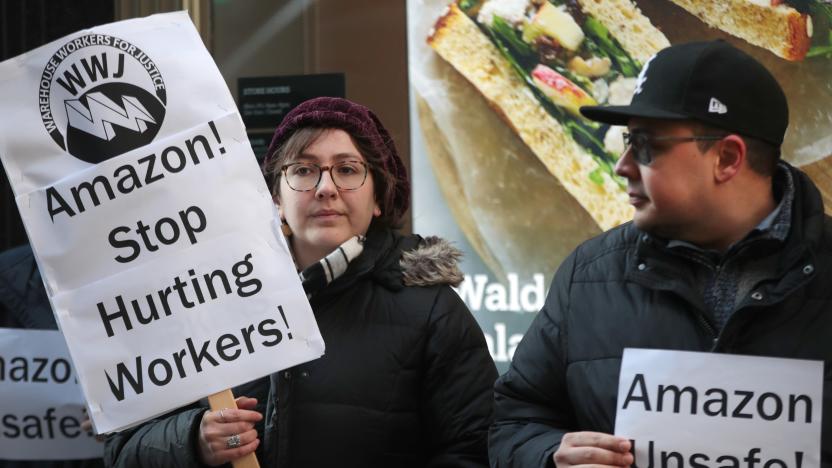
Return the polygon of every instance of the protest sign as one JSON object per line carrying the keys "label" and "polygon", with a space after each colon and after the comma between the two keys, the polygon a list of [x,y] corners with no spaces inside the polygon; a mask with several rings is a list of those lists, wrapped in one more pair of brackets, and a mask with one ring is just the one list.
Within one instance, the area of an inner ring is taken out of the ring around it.
{"label": "protest sign", "polygon": [[86,417],[83,397],[71,364],[64,339],[58,331],[40,330],[25,330],[0,328],[0,394],[4,396],[0,400],[0,459],[11,460],[63,460],[97,458],[102,456],[103,444],[95,440],[94,434],[81,430],[81,423]]}
{"label": "protest sign", "polygon": [[8,174],[60,328],[64,334],[97,432],[119,430],[211,394],[320,356],[324,345],[280,230],[274,205],[247,139],[245,129],[227,87],[186,13],[181,12],[110,24],[77,33],[0,64],[0,99],[7,111],[0,129],[0,156]]}
{"label": "protest sign", "polygon": [[625,349],[620,374],[615,433],[633,440],[637,468],[702,467],[812,468],[820,466],[821,421],[823,380],[823,362],[789,359],[659,350]]}

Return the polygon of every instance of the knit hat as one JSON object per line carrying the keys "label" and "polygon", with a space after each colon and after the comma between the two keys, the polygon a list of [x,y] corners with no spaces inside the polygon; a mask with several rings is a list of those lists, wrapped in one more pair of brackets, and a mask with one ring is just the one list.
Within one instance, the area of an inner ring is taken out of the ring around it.
{"label": "knit hat", "polygon": [[277,151],[291,136],[297,130],[303,128],[335,128],[344,130],[354,138],[367,142],[382,161],[381,167],[376,170],[390,174],[395,181],[394,186],[383,194],[384,200],[378,200],[379,204],[392,212],[382,214],[397,222],[409,208],[410,186],[407,170],[396,149],[393,141],[388,132],[374,113],[366,107],[346,99],[333,97],[317,97],[303,102],[289,112],[278,126],[266,154],[263,165],[267,167],[269,161],[276,156]]}

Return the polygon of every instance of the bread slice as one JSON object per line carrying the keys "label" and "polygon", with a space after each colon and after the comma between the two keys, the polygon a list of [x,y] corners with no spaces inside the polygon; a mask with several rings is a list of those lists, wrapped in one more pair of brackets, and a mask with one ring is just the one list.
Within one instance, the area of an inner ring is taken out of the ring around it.
{"label": "bread slice", "polygon": [[[452,2],[444,15],[438,19],[428,39],[428,44],[470,82],[485,98],[493,109],[507,122],[545,166],[592,217],[601,229],[605,230],[632,219],[633,210],[624,191],[605,172],[602,186],[592,181],[589,174],[599,167],[593,157],[570,137],[559,121],[546,112],[507,61],[474,22]],[[648,57],[667,44],[666,38],[647,21],[646,24],[638,23],[641,31],[634,29],[628,31],[630,48],[643,37],[644,50],[635,57]],[[627,4],[633,8],[620,10],[643,18],[628,0],[609,0],[606,5]],[[622,28],[614,27],[611,31],[617,32]],[[606,19],[598,17],[599,21],[606,23]],[[621,43],[629,51],[629,47]]]}
{"label": "bread slice", "polygon": [[777,55],[788,60],[795,61],[802,60],[809,49],[811,40],[811,21],[808,15],[802,14],[786,4],[771,6],[768,1],[738,0],[671,0],[676,4],[698,17],[705,23],[742,39],[754,45],[765,48]]}
{"label": "bread slice", "polygon": [[667,37],[653,25],[647,17],[643,15],[638,7],[629,0],[577,0],[583,11],[594,17],[603,24],[630,55],[643,64],[653,55],[660,50],[670,46]]}

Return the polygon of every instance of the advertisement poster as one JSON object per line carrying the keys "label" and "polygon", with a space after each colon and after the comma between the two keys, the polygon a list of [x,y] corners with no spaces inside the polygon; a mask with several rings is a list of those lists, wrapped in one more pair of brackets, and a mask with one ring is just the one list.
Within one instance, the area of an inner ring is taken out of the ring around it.
{"label": "advertisement poster", "polygon": [[621,128],[596,125],[579,116],[580,105],[629,103],[639,72],[651,55],[669,45],[699,40],[724,39],[761,61],[779,81],[789,100],[790,124],[783,147],[784,159],[806,171],[821,190],[828,212],[832,207],[832,61],[831,5],[824,2],[774,2],[744,2],[742,8],[731,3],[658,0],[619,1],[573,0],[408,0],[408,21],[414,232],[452,239],[466,254],[463,266],[466,279],[458,290],[482,326],[491,352],[501,372],[506,370],[517,344],[544,301],[551,277],[563,259],[582,241],[629,220],[633,211],[622,188],[626,183],[614,175],[613,166],[623,148]]}
{"label": "advertisement poster", "polygon": [[108,24],[69,35],[0,64],[0,98],[5,110],[0,127],[0,157],[8,175],[60,329],[64,337],[97,434],[122,429],[220,391],[323,355],[324,344],[279,226],[276,209],[248,141],[243,123],[225,82],[185,11]]}

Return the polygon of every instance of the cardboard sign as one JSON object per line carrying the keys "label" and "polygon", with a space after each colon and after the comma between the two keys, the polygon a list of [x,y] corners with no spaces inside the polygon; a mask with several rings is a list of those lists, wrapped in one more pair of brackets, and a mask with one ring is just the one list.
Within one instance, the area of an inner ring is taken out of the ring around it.
{"label": "cardboard sign", "polygon": [[323,342],[278,225],[276,211],[228,89],[187,15],[182,12],[120,22],[82,31],[0,64],[0,99],[7,110],[0,131],[0,156],[6,168],[58,322],[63,331],[97,432],[119,430],[213,393],[323,355]]}
{"label": "cardboard sign", "polygon": [[11,460],[64,460],[97,458],[103,455],[103,443],[96,441],[94,434],[81,430],[81,423],[86,417],[83,397],[71,364],[64,339],[58,331],[6,329],[0,327],[0,424],[0,459]]}
{"label": "cardboard sign", "polygon": [[757,466],[767,468],[811,468],[820,466],[820,455],[823,376],[823,362],[816,361],[660,350],[626,349],[623,356],[619,385],[615,434],[633,439],[637,466],[643,468],[687,466],[701,467],[734,466]]}

